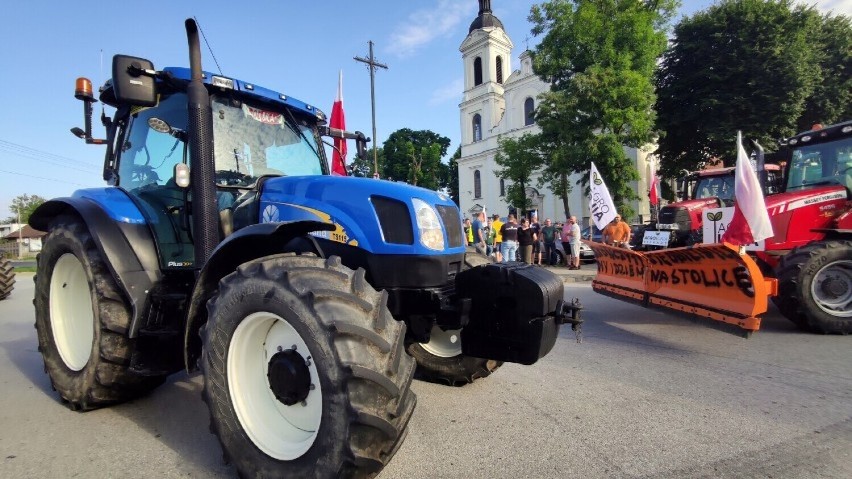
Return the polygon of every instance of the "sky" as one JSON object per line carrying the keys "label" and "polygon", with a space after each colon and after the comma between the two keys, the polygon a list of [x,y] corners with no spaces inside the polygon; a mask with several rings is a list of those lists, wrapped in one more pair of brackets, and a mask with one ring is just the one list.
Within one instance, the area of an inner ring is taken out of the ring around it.
{"label": "sky", "polygon": [[[478,10],[477,0],[366,0],[358,2],[338,0],[320,2],[264,1],[249,2],[152,0],[137,2],[93,0],[86,2],[32,0],[5,5],[0,42],[0,220],[13,216],[11,200],[22,194],[35,194],[47,199],[69,195],[76,189],[103,186],[102,171],[105,147],[85,144],[69,132],[72,127],[83,127],[83,103],[73,98],[76,77],[89,77],[97,89],[108,78],[113,54],[124,54],[150,59],[156,68],[189,65],[184,19],[195,16],[214,55],[202,41],[202,68],[269,88],[312,104],[329,114],[337,91],[338,72],[342,69],[346,127],[372,136],[369,70],[352,58],[368,56],[368,41],[374,41],[374,58],[390,68],[376,71],[376,122],[378,145],[399,128],[428,129],[451,139],[449,155],[457,149],[461,132],[458,106],[462,98],[463,70],[459,49]],[[514,43],[511,68],[518,69],[520,52],[537,44],[527,17],[534,0],[491,0],[492,8]],[[852,0],[823,0],[813,2],[820,10],[852,15]],[[678,18],[708,8],[714,0],[683,0]],[[96,103],[93,121],[93,137],[105,136],[99,120],[101,109]]]}

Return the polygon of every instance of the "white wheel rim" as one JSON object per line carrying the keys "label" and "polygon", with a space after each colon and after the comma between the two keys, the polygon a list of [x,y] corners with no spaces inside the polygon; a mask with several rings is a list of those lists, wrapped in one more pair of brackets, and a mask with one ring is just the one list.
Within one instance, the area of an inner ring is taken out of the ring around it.
{"label": "white wheel rim", "polygon": [[457,356],[462,354],[461,337],[461,329],[443,331],[437,324],[432,329],[429,343],[421,343],[421,346],[428,352],[436,356],[447,358]]}
{"label": "white wheel rim", "polygon": [[852,261],[838,261],[827,265],[817,272],[811,285],[811,292],[817,306],[825,312],[837,317],[852,317],[852,269]]}
{"label": "white wheel rim", "polygon": [[[239,325],[233,335],[228,349],[227,370],[230,396],[239,421],[247,435],[258,448],[270,457],[279,460],[293,460],[304,454],[312,445],[317,435],[322,415],[322,393],[315,363],[306,344],[296,330],[280,316],[267,312],[258,312],[247,316]],[[270,387],[267,376],[269,360],[281,349],[289,349],[295,345],[297,350],[309,363],[310,379],[313,386],[304,402],[287,406],[276,399]]]}
{"label": "white wheel rim", "polygon": [[55,264],[51,277],[49,303],[50,321],[54,342],[61,358],[67,367],[73,371],[81,371],[88,362],[93,347],[95,318],[90,287],[85,271],[81,263],[74,254],[67,253],[62,255]]}

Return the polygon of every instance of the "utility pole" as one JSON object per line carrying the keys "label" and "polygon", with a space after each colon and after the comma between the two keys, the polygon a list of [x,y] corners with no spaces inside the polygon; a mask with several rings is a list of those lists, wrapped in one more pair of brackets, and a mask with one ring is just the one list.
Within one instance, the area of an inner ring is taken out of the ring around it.
{"label": "utility pole", "polygon": [[364,63],[368,66],[370,71],[371,91],[372,113],[372,133],[374,146],[373,151],[374,162],[373,177],[378,179],[377,154],[376,122],[375,117],[375,99],[374,80],[376,68],[388,69],[387,65],[377,62],[374,57],[373,52],[373,42],[368,40],[369,50],[369,58],[358,57],[354,57],[354,60]]}
{"label": "utility pole", "polygon": [[21,223],[21,206],[19,205],[17,209],[18,233],[19,231],[18,240],[18,259],[23,259],[23,247],[22,234],[23,226]]}

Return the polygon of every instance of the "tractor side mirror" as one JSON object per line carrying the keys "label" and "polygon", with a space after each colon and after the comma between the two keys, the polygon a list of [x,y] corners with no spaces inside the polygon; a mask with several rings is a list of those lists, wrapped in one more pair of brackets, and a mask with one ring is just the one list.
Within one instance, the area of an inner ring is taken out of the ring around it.
{"label": "tractor side mirror", "polygon": [[157,102],[157,94],[154,76],[156,72],[151,61],[140,58],[123,55],[114,55],[112,69],[112,81],[116,102],[139,106],[155,106]]}

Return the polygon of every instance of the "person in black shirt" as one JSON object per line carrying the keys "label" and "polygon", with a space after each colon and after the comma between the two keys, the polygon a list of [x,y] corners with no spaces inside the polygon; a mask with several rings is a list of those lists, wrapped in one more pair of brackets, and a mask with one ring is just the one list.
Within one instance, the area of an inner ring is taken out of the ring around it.
{"label": "person in black shirt", "polygon": [[532,264],[532,257],[533,245],[537,240],[537,235],[530,227],[529,219],[524,218],[519,229],[518,229],[517,234],[523,261],[528,264]]}
{"label": "person in black shirt", "polygon": [[518,225],[513,214],[508,215],[506,223],[501,226],[502,244],[501,243],[502,262],[506,263],[510,261],[514,261],[518,246],[517,239]]}

